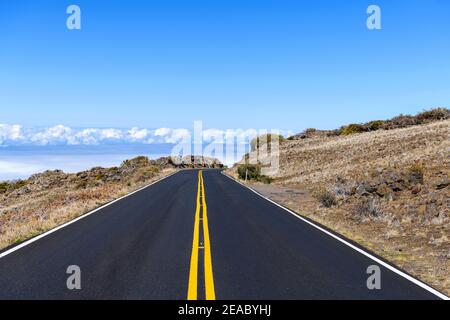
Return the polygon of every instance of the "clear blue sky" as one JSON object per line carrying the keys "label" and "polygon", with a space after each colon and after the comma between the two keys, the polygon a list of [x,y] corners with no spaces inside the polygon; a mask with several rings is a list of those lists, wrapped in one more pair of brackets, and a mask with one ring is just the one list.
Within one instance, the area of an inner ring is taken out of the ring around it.
{"label": "clear blue sky", "polygon": [[[450,105],[450,1],[446,0],[307,0],[173,0],[73,1],[1,0],[0,8],[0,123],[45,126],[60,124],[79,127],[192,127],[193,120],[204,120],[205,127],[226,128],[276,128],[297,131],[307,127],[333,128],[345,123],[390,117],[399,113],[414,113],[426,107]],[[369,31],[366,27],[366,7],[374,2],[382,8],[382,31]],[[69,31],[66,27],[66,7],[71,4],[79,4],[82,12],[82,31]]]}

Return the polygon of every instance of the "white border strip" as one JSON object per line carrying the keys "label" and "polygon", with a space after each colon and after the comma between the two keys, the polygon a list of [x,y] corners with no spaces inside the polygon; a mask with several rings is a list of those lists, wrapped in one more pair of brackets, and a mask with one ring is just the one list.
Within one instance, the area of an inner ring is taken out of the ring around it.
{"label": "white border strip", "polygon": [[264,196],[250,187],[235,179],[222,171],[222,174],[237,183],[250,190],[259,196],[277,206],[288,212],[294,216],[337,240],[360,253],[373,260],[377,263],[381,265],[417,285],[440,298],[444,300],[450,300],[450,298],[436,290],[426,284],[403,272],[367,252],[332,233],[310,221],[290,210],[270,199]]}
{"label": "white border strip", "polygon": [[179,172],[178,170],[149,184],[134,191],[126,195],[112,201],[91,211],[80,216],[63,224],[52,229],[42,234],[28,240],[0,254],[0,259],[28,245],[39,240],[40,239],[63,228],[89,216],[96,212],[101,210],[123,199],[143,190],[165,179],[166,179]]}

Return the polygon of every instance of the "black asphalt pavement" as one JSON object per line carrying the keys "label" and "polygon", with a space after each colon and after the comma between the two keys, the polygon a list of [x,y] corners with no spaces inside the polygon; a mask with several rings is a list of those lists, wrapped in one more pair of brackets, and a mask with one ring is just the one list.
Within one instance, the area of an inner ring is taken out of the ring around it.
{"label": "black asphalt pavement", "polygon": [[[193,235],[198,179],[198,170],[182,171],[50,234],[0,259],[0,299],[187,299],[191,253],[193,249]],[[299,219],[225,176],[218,170],[204,170],[203,174],[209,231],[214,286],[216,299],[437,299],[435,295],[381,265],[381,290],[368,290],[366,283],[368,266],[377,265],[373,260]],[[69,265],[78,265],[81,271],[81,290],[69,290],[65,282],[69,276],[66,272]]]}

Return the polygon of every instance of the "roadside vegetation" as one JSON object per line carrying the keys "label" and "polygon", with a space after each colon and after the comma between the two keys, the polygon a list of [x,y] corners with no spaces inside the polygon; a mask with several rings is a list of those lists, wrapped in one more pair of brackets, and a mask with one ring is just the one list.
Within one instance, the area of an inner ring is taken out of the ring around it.
{"label": "roadside vegetation", "polygon": [[1,194],[19,189],[23,187],[27,184],[27,181],[23,180],[14,180],[14,181],[7,182],[9,181],[1,182],[0,183],[0,194]]}
{"label": "roadside vegetation", "polygon": [[368,123],[352,124],[347,125],[334,130],[320,130],[313,128],[306,129],[306,130],[299,134],[289,137],[288,140],[305,139],[320,136],[326,136],[330,137],[335,136],[345,136],[381,130],[392,130],[414,126],[427,124],[438,121],[450,119],[450,110],[446,108],[435,108],[421,112],[414,116],[402,114],[391,119],[387,120],[378,120],[367,122]]}
{"label": "roadside vegetation", "polygon": [[249,181],[254,181],[269,184],[273,182],[273,178],[261,174],[261,166],[259,165],[243,164],[245,165],[239,165],[237,168],[238,175],[239,179]]}

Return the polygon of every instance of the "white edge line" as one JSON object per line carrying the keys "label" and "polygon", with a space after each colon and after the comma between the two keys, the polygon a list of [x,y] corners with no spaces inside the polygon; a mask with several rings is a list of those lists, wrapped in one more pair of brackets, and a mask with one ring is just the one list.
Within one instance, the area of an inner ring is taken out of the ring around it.
{"label": "white edge line", "polygon": [[166,179],[179,172],[180,171],[176,171],[155,181],[134,191],[97,208],[82,215],[61,225],[49,230],[44,233],[23,242],[11,248],[0,254],[0,259],[28,245],[39,240],[40,239],[65,227],[74,223],[91,215],[96,212],[101,210],[123,199],[143,190],[161,181]]}
{"label": "white edge line", "polygon": [[259,196],[284,210],[288,212],[297,218],[305,222],[330,236],[360,253],[373,260],[379,264],[410,281],[431,293],[444,300],[450,300],[450,298],[440,292],[417,279],[405,273],[398,269],[363,250],[334,234],[306,219],[285,207],[270,199],[261,194],[255,190],[232,177],[222,171],[222,174],[232,180],[253,192]]}

